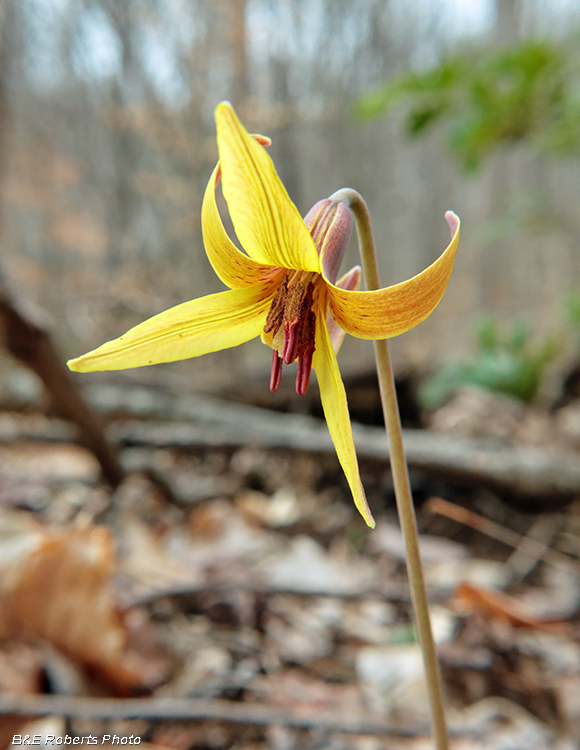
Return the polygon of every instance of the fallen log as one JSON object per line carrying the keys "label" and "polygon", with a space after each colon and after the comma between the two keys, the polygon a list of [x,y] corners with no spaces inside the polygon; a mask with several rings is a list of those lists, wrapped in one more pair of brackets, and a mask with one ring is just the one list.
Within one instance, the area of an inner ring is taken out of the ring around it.
{"label": "fallen log", "polygon": [[[112,422],[107,429],[108,438],[125,449],[147,449],[170,448],[186,449],[230,448],[251,445],[268,449],[301,450],[316,453],[335,453],[325,422],[311,417],[279,413],[205,396],[174,396],[144,388],[129,388],[118,386],[92,386],[84,390],[87,400],[96,411],[138,416],[147,419]],[[546,504],[561,505],[580,495],[580,461],[575,453],[518,445],[495,439],[474,439],[419,430],[403,430],[409,468],[430,477],[489,488],[501,495],[531,503],[537,508]],[[384,429],[353,424],[353,432],[359,458],[388,461],[388,445]],[[47,440],[49,430],[46,425],[36,434],[31,423],[22,438]],[[0,419],[0,440],[15,439],[15,431],[3,427]],[[62,440],[66,432],[60,424],[55,426],[53,439]],[[138,452],[134,452],[130,468],[139,468]]]}
{"label": "fallen log", "polygon": [[[403,430],[404,444],[409,468],[427,476],[460,484],[478,485],[522,501],[567,503],[580,493],[580,462],[576,455],[487,440],[478,440],[417,430]],[[254,419],[252,423],[212,424],[150,424],[132,421],[111,426],[109,436],[125,447],[188,448],[238,447],[248,445],[271,449],[303,450],[314,453],[335,452],[324,421],[290,415],[268,414],[261,422]],[[353,424],[353,433],[359,459],[388,460],[389,450],[385,433],[382,429]]]}

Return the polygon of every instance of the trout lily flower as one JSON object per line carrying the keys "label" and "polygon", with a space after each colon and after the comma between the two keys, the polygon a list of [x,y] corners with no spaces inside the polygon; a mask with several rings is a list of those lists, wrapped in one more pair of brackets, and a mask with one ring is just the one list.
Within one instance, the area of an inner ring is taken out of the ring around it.
{"label": "trout lily flower", "polygon": [[[356,506],[369,526],[375,526],[360,479],[345,391],[335,355],[346,332],[364,339],[380,339],[399,335],[423,321],[438,304],[446,288],[452,269],[459,236],[459,220],[451,211],[446,214],[452,236],[450,245],[432,265],[408,281],[375,291],[359,291],[360,270],[357,266],[337,281],[339,267],[353,226],[350,211],[344,203],[327,199],[316,204],[303,220],[289,197],[264,147],[271,141],[263,136],[251,136],[239,121],[231,105],[225,101],[216,108],[219,161],[209,181],[202,204],[202,228],[206,254],[218,277],[230,290],[182,303],[145,321],[118,338],[67,363],[71,370],[79,372],[122,369],[186,359],[238,345],[258,336],[273,350],[270,389],[275,392],[280,382],[282,367],[297,361],[296,391],[305,394],[312,367],[316,371],[324,414]],[[240,251],[226,232],[217,207],[215,194],[220,178],[233,226],[244,252]]]}

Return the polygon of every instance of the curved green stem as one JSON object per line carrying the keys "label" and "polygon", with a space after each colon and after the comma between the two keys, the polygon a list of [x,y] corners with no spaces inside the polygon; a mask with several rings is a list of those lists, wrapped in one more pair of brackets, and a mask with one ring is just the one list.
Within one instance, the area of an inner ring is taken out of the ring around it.
{"label": "curved green stem", "polygon": [[[407,565],[418,637],[423,656],[433,723],[433,731],[437,750],[448,750],[448,736],[443,703],[441,679],[435,644],[433,638],[423,571],[419,549],[417,526],[403,443],[400,417],[391,362],[387,342],[387,339],[374,341],[375,354],[382,405],[390,450],[390,462],[400,523],[405,540]],[[365,202],[357,191],[347,188],[338,191],[331,196],[331,200],[342,201],[349,207],[355,219],[362,263],[367,289],[372,290],[381,288],[379,278],[376,254],[369,213]]]}

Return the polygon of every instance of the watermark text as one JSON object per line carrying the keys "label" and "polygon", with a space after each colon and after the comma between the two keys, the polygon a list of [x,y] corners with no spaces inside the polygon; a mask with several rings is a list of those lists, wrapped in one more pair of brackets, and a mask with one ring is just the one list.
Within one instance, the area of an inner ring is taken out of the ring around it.
{"label": "watermark text", "polygon": [[63,736],[47,735],[13,735],[12,745],[52,746],[69,745],[103,745],[107,744],[120,745],[137,745],[141,743],[141,738],[135,735],[123,736],[104,734],[101,739],[97,735],[71,736],[67,735]]}

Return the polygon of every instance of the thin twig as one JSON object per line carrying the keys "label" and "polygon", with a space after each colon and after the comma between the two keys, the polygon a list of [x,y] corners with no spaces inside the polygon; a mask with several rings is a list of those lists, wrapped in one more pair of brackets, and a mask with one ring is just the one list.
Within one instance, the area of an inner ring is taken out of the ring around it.
{"label": "thin twig", "polygon": [[544,557],[556,533],[555,520],[557,525],[558,520],[544,514],[537,517],[508,560],[505,564],[514,572],[512,577],[522,581],[536,566],[539,560]]}
{"label": "thin twig", "polygon": [[472,528],[515,549],[521,548],[522,543],[526,542],[526,552],[530,553],[549,564],[569,570],[572,564],[578,564],[564,553],[548,548],[543,543],[514,531],[486,518],[481,516],[474,512],[438,497],[433,497],[423,507],[428,511],[442,515]]}
{"label": "thin twig", "polygon": [[[407,585],[393,582],[386,582],[380,587],[374,587],[351,589],[311,588],[302,590],[298,585],[295,587],[246,583],[226,584],[209,582],[201,584],[197,583],[171,586],[135,595],[124,597],[120,606],[123,611],[142,606],[148,606],[165,597],[176,599],[211,595],[226,597],[240,592],[261,597],[276,596],[290,596],[310,598],[336,598],[347,601],[358,601],[366,598],[406,604],[410,602],[410,594]],[[448,592],[443,590],[433,590],[433,599],[443,605],[448,599]]]}

